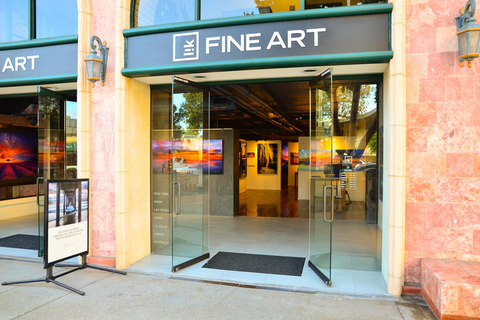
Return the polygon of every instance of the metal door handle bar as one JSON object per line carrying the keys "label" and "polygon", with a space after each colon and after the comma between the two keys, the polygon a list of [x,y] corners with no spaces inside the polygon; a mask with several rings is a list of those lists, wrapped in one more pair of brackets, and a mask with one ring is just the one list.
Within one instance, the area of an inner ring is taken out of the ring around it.
{"label": "metal door handle bar", "polygon": [[[333,193],[333,186],[331,185],[325,185],[324,188],[323,192],[324,206],[324,216],[323,218],[325,222],[329,223],[333,222],[333,216],[334,218],[333,211],[334,200]],[[326,217],[326,211],[327,203],[326,192],[327,188],[331,188],[332,189],[331,204],[331,218],[329,221]]]}
{"label": "metal door handle bar", "polygon": [[[173,213],[178,216],[181,212],[181,186],[180,182],[176,181],[175,180],[174,185],[178,185],[178,200],[177,197],[175,195],[175,186],[173,192],[174,197],[173,206],[174,204],[174,209]],[[177,203],[178,201],[178,205]]]}

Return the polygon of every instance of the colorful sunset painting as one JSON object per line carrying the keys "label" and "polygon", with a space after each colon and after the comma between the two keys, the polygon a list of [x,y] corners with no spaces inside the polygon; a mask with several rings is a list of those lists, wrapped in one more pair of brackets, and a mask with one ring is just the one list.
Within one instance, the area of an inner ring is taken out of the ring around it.
{"label": "colorful sunset painting", "polygon": [[288,170],[288,161],[289,163],[288,154],[288,144],[286,144],[282,146],[281,159],[281,165],[282,171]]}
{"label": "colorful sunset painting", "polygon": [[172,142],[169,140],[152,140],[152,165],[153,173],[168,173],[172,168],[172,161],[171,163],[172,155]]}
{"label": "colorful sunset painting", "polygon": [[208,169],[210,174],[223,174],[223,140],[205,140],[204,143],[204,150],[203,150],[206,161],[208,161],[206,166],[204,166],[204,173],[208,172]]}
{"label": "colorful sunset painting", "polygon": [[[37,136],[33,134],[5,132],[0,132],[0,179],[1,183],[16,184],[16,182],[22,183],[34,183],[35,179],[37,176],[37,153],[38,147]],[[30,181],[23,181],[19,180],[15,181],[17,179],[28,180]]]}
{"label": "colorful sunset painting", "polygon": [[[204,141],[201,139],[185,139],[176,141],[164,140],[154,140],[152,143],[152,165],[153,173],[170,173],[172,169],[181,174],[199,174],[199,169],[206,173],[209,169],[211,174],[223,174],[223,144],[222,140],[216,140]],[[208,162],[204,166],[202,162]],[[201,152],[202,148],[203,141],[203,153]]]}

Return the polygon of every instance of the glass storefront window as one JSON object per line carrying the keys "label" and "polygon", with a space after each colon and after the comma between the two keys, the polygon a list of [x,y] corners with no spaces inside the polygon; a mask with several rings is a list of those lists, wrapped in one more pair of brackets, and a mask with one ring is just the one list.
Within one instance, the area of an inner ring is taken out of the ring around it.
{"label": "glass storefront window", "polygon": [[77,34],[78,23],[77,4],[77,0],[36,0],[36,38],[46,38]]}
{"label": "glass storefront window", "polygon": [[[344,6],[364,5],[376,3],[387,3],[387,0],[278,0],[233,0],[229,1],[217,0],[136,0],[132,11],[133,17],[133,27],[140,27],[192,21],[235,17],[302,10],[307,9],[330,8]],[[199,8],[199,17],[196,9]]]}
{"label": "glass storefront window", "polygon": [[195,0],[137,0],[135,4],[134,17],[134,27],[138,27],[163,24],[167,24],[180,22],[195,21]]}
{"label": "glass storefront window", "polygon": [[360,5],[376,3],[387,3],[387,0],[305,0],[305,9],[306,9],[328,8],[345,6]]}
{"label": "glass storefront window", "polygon": [[[55,37],[78,34],[78,13],[76,0],[38,0],[34,1],[24,0],[0,0],[0,43],[28,40]],[[29,17],[31,13],[35,12],[34,20]]]}
{"label": "glass storefront window", "polygon": [[35,182],[37,177],[45,177],[51,179],[65,178],[72,179],[77,178],[77,104],[75,96],[69,96],[65,104],[63,100],[53,97],[41,95],[33,96],[6,98],[0,99],[0,145],[0,201],[17,198],[35,196],[37,191]]}
{"label": "glass storefront window", "polygon": [[201,0],[201,19],[204,20],[208,19],[225,18],[239,16],[253,15],[291,11],[296,11],[301,9],[301,0],[234,0],[230,1],[214,0]]}
{"label": "glass storefront window", "polygon": [[29,38],[29,0],[0,0],[0,43],[6,42],[26,40]]}

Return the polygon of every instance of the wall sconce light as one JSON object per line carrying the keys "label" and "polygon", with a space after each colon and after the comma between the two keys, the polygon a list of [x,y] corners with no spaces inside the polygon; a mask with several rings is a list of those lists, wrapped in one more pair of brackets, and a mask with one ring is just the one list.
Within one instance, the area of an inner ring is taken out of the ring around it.
{"label": "wall sconce light", "polygon": [[[94,87],[96,81],[101,80],[102,82],[102,86],[104,86],[108,55],[109,48],[106,47],[106,41],[102,42],[100,38],[94,35],[90,39],[90,45],[92,49],[91,53],[84,59],[86,72],[88,80],[92,82],[92,87]],[[98,49],[100,52],[100,56],[97,55],[95,40],[98,44]]]}
{"label": "wall sconce light", "polygon": [[460,66],[463,67],[465,61],[468,61],[468,67],[471,68],[471,61],[479,57],[480,33],[480,25],[474,22],[477,20],[473,18],[476,8],[476,0],[468,0],[465,7],[460,10],[461,16],[456,17],[457,25],[457,32],[459,52]]}

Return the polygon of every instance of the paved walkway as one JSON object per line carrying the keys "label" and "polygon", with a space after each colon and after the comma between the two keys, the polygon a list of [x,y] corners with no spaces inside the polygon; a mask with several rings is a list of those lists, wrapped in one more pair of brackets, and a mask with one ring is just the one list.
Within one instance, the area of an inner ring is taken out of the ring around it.
{"label": "paved walkway", "polygon": [[[339,295],[320,293],[308,293],[240,287],[233,285],[218,284],[170,278],[161,278],[151,274],[130,273],[126,276],[88,269],[71,273],[56,280],[86,292],[85,296],[81,296],[51,283],[35,283],[5,286],[0,286],[0,319],[47,319],[51,320],[58,319],[199,319],[315,319],[435,319],[429,309],[414,299],[409,298]],[[42,264],[37,261],[19,260],[0,257],[0,282],[40,278],[46,276]],[[55,275],[67,269],[55,268]]]}

